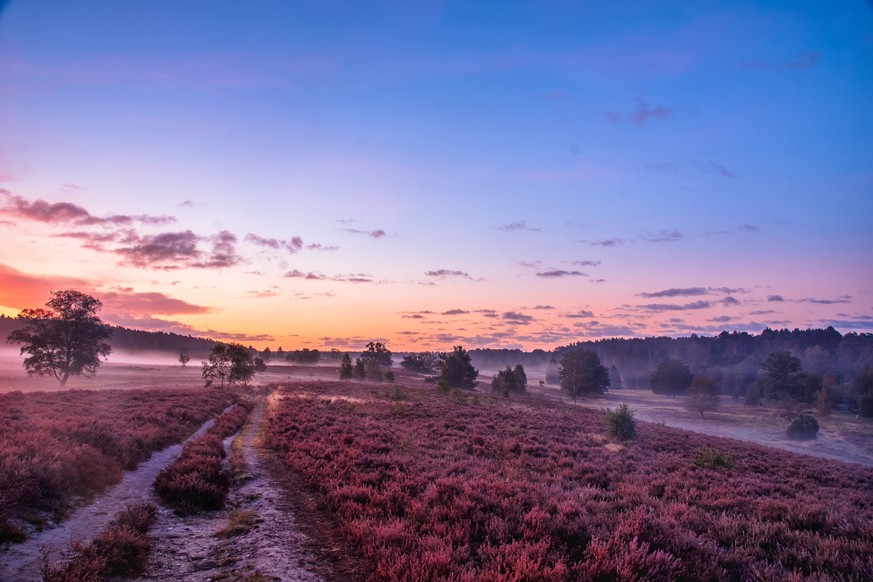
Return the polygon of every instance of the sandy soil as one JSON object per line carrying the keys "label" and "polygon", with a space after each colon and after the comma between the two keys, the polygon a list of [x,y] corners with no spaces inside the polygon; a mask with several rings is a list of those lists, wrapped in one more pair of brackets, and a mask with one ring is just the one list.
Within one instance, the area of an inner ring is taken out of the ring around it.
{"label": "sandy soil", "polygon": [[[174,460],[184,445],[176,444],[155,453],[146,461],[142,462],[135,471],[127,472],[122,481],[88,504],[77,509],[69,518],[54,528],[32,533],[30,538],[21,544],[10,545],[6,550],[0,550],[0,581],[23,581],[40,580],[39,570],[44,554],[54,561],[63,558],[73,541],[88,541],[121,511],[127,505],[144,501],[155,502],[152,487],[152,483],[161,469]],[[194,438],[205,432],[214,422],[210,419],[190,438]]]}
{"label": "sandy soil", "polygon": [[[243,482],[233,487],[225,510],[205,513],[197,516],[178,517],[164,507],[160,509],[157,523],[151,532],[156,541],[145,575],[139,580],[178,581],[239,580],[258,575],[274,580],[299,581],[348,580],[349,565],[342,563],[344,553],[340,547],[330,544],[326,531],[315,508],[307,508],[307,496],[292,482],[278,459],[262,445],[261,437],[266,406],[263,398],[258,400],[247,424],[237,437],[248,476]],[[232,510],[251,513],[259,522],[250,530],[231,537],[219,537],[218,532],[228,525],[228,516]],[[296,516],[301,513],[305,514],[302,520]]]}

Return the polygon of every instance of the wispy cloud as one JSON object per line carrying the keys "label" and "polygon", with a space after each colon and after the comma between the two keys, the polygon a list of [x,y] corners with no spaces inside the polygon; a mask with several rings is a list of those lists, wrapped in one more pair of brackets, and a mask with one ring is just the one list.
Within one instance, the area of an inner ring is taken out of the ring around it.
{"label": "wispy cloud", "polygon": [[524,231],[541,232],[541,229],[535,227],[531,227],[527,225],[525,220],[519,221],[503,225],[496,227],[497,229],[507,231]]}
{"label": "wispy cloud", "polygon": [[571,264],[575,266],[588,267],[596,267],[600,265],[602,261],[594,260],[574,260]]}
{"label": "wispy cloud", "polygon": [[378,239],[386,236],[386,232],[381,229],[369,230],[363,230],[352,228],[345,228],[344,231],[352,234],[363,235],[367,236],[371,238]]}
{"label": "wispy cloud", "polygon": [[435,270],[429,270],[424,273],[426,277],[443,278],[463,278],[472,280],[472,277],[465,271],[446,269],[439,269]]}
{"label": "wispy cloud", "polygon": [[555,269],[550,270],[538,272],[536,274],[537,277],[546,278],[558,278],[567,277],[584,276],[588,276],[587,274],[576,270],[569,271],[565,270]]}
{"label": "wispy cloud", "polygon": [[527,325],[535,319],[531,316],[516,312],[508,311],[501,314],[501,319],[515,323],[513,324]]}
{"label": "wispy cloud", "polygon": [[701,168],[704,172],[717,175],[724,178],[736,178],[735,174],[725,166],[719,163],[711,161],[707,161],[703,162],[696,162],[696,165]]}
{"label": "wispy cloud", "polygon": [[664,229],[657,232],[643,234],[642,237],[645,241],[656,243],[675,242],[682,239],[683,235],[680,231],[673,229]]}
{"label": "wispy cloud", "polygon": [[470,312],[466,310],[460,309],[449,309],[451,310],[444,311],[440,314],[445,316],[462,315],[469,314]]}
{"label": "wispy cloud", "polygon": [[166,215],[156,216],[144,214],[138,215],[130,215],[118,214],[99,217],[92,214],[82,206],[69,202],[59,202],[51,203],[41,199],[31,201],[21,196],[14,195],[8,190],[0,189],[0,196],[4,201],[4,205],[0,207],[0,214],[14,218],[52,224],[83,226],[106,226],[113,227],[131,225],[136,223],[150,225],[165,225],[176,221],[175,217]]}
{"label": "wispy cloud", "polygon": [[589,310],[581,310],[574,313],[567,313],[564,317],[572,319],[585,319],[594,317],[594,313]]}
{"label": "wispy cloud", "polygon": [[680,311],[706,309],[712,306],[711,302],[702,300],[684,304],[650,304],[640,305],[639,308],[653,312]]}
{"label": "wispy cloud", "polygon": [[327,275],[317,272],[305,272],[295,269],[285,273],[283,277],[301,279],[315,281],[328,281],[354,283],[372,283],[376,282],[372,275],[360,273],[355,274],[337,275]]}
{"label": "wispy cloud", "polygon": [[709,290],[706,288],[700,287],[694,287],[690,288],[672,288],[651,292],[644,292],[637,294],[640,296],[646,298],[679,297],[709,295]]}
{"label": "wispy cloud", "polygon": [[743,68],[755,69],[765,71],[805,71],[814,67],[819,60],[820,56],[818,52],[805,52],[797,55],[790,59],[780,62],[776,62],[758,59],[752,59],[743,63]]}
{"label": "wispy cloud", "polygon": [[594,246],[608,248],[617,247],[622,245],[626,242],[625,239],[619,238],[612,238],[608,239],[591,240],[593,241],[586,240],[580,241],[591,246]]}

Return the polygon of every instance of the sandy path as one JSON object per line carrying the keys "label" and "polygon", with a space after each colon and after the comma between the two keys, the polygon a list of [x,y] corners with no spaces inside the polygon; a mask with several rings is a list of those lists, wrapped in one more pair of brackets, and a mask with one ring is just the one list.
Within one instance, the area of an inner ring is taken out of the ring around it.
{"label": "sandy path", "polygon": [[[242,454],[249,478],[232,488],[226,509],[187,517],[179,517],[163,507],[159,509],[158,520],[151,533],[156,540],[146,572],[139,580],[177,581],[240,580],[258,574],[266,579],[288,581],[345,580],[333,566],[330,554],[335,548],[323,548],[303,531],[312,526],[300,523],[296,516],[299,504],[290,493],[297,488],[282,479],[285,473],[275,457],[260,443],[266,406],[264,399],[259,397],[248,422],[239,435]],[[260,521],[252,530],[229,538],[218,537],[216,533],[227,525],[229,512],[233,509],[253,513]]]}
{"label": "sandy path", "polygon": [[[52,561],[61,558],[68,549],[72,541],[88,541],[127,505],[144,501],[154,502],[152,484],[160,470],[175,459],[182,449],[183,444],[176,444],[154,453],[149,459],[139,464],[136,470],[125,474],[121,482],[111,488],[92,502],[75,510],[69,519],[52,529],[37,533],[21,544],[11,545],[7,550],[0,550],[0,581],[23,582],[40,579],[39,571],[42,556],[47,552]],[[202,434],[215,422],[211,418],[199,428],[189,440]]]}

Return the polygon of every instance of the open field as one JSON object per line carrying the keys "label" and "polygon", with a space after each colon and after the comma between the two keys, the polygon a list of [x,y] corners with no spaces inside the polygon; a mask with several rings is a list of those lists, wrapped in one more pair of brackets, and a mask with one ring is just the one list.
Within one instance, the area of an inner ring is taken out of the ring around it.
{"label": "open field", "polygon": [[[15,381],[0,398],[6,434],[26,434],[32,462],[36,478],[52,484],[44,501],[6,503],[7,531],[29,533],[38,544],[42,533],[27,520],[48,526],[87,497],[107,519],[89,520],[62,537],[89,543],[110,518],[132,502],[157,504],[157,522],[150,534],[155,555],[147,560],[142,580],[233,578],[266,573],[280,579],[442,579],[465,580],[675,579],[779,580],[795,578],[862,580],[873,574],[873,469],[862,466],[869,457],[870,421],[839,413],[822,420],[822,436],[817,442],[796,444],[782,438],[784,422],[775,408],[749,408],[728,399],[705,419],[684,409],[682,400],[625,389],[574,404],[553,386],[531,386],[529,394],[506,399],[485,389],[440,394],[420,376],[396,369],[397,382],[338,381],[335,365],[277,365],[255,376],[254,413],[236,454],[251,468],[230,481],[226,507],[180,518],[152,492],[154,476],[120,497],[101,493],[151,451],[178,441],[235,399],[226,392],[199,388],[199,367],[145,363],[105,365],[94,379],[74,378],[91,390],[8,392],[32,383],[20,369],[6,371]],[[626,444],[608,438],[602,410],[627,400],[639,413],[638,438]],[[6,454],[0,464],[0,483],[17,483],[22,456]],[[764,448],[763,444],[832,458],[842,449],[852,464]],[[57,451],[55,472],[42,467],[48,451]],[[229,474],[212,471],[224,487]],[[734,435],[752,443],[719,437]],[[230,437],[221,446],[230,453]]]}
{"label": "open field", "polygon": [[90,497],[121,480],[123,471],[133,469],[154,452],[182,440],[213,415],[227,406],[236,398],[230,394],[199,388],[190,388],[183,391],[155,390],[119,390],[13,393],[0,394],[0,542],[24,537],[34,527],[60,518],[81,499]]}
{"label": "open field", "polygon": [[277,395],[269,435],[289,466],[323,496],[324,503],[365,560],[367,577],[382,580],[437,578],[461,580],[542,579],[747,579],[784,580],[794,576],[817,576],[821,579],[865,579],[873,573],[873,470],[640,422],[638,440],[628,444],[608,440],[602,413],[534,397],[511,400],[466,394],[440,395],[418,384],[397,390],[384,384],[297,383]]}

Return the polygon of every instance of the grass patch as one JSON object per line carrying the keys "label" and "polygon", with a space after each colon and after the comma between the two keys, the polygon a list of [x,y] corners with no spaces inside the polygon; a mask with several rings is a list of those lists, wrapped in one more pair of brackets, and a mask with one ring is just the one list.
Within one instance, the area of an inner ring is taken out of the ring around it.
{"label": "grass patch", "polygon": [[227,525],[216,533],[216,536],[226,538],[245,534],[257,527],[263,520],[258,516],[256,512],[234,509],[229,512]]}

